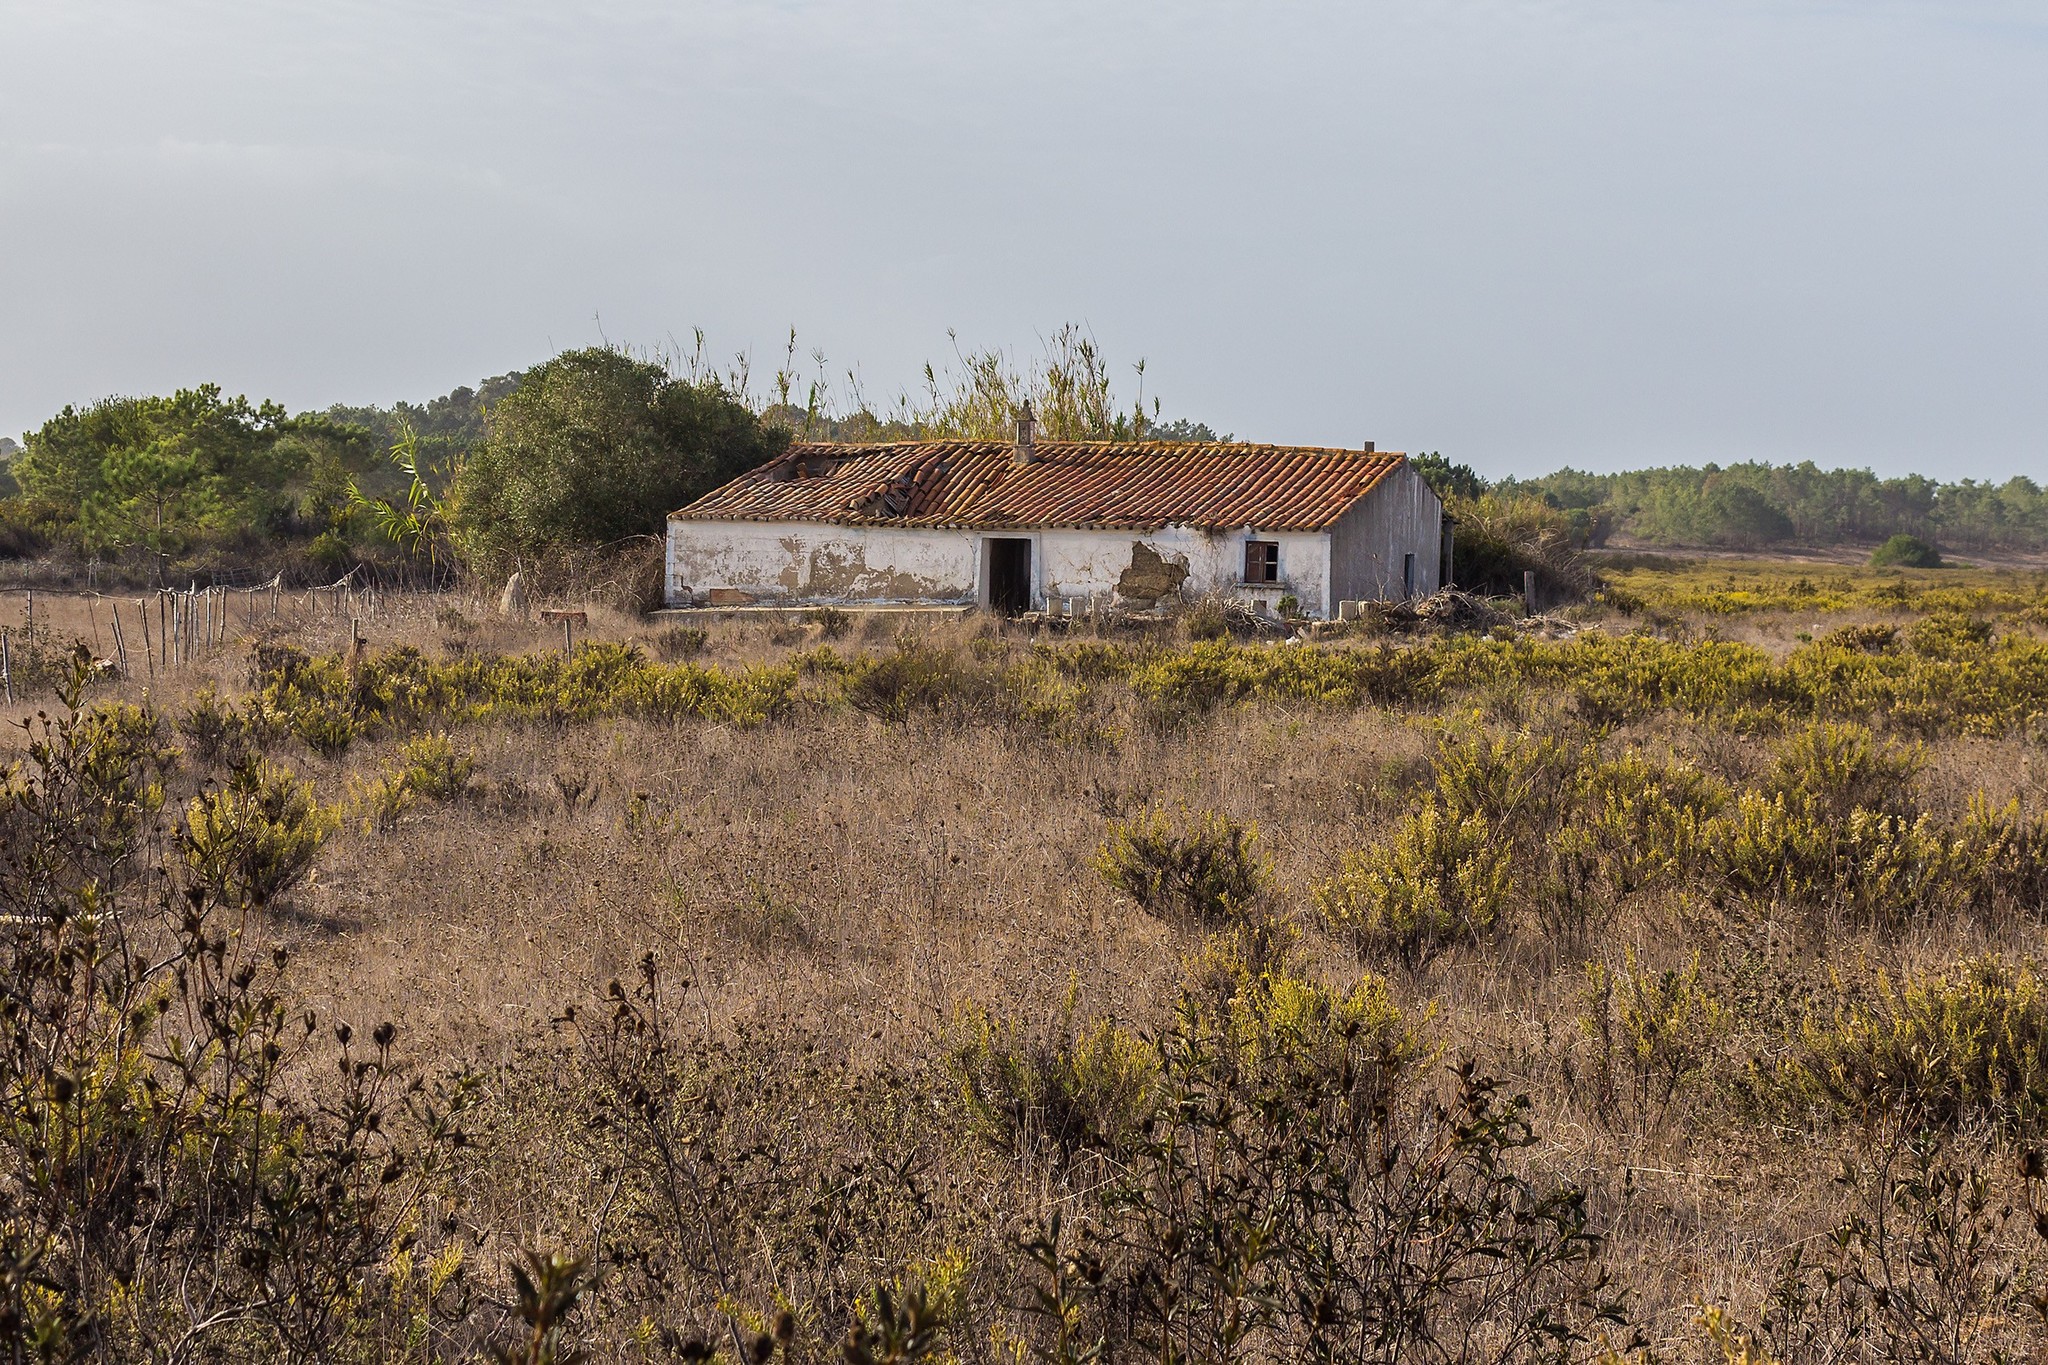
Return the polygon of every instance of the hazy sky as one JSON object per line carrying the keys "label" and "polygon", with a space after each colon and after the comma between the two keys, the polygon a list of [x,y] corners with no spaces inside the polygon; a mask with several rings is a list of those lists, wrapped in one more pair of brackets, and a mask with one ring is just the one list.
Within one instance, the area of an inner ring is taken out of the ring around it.
{"label": "hazy sky", "polygon": [[1142,356],[1165,409],[1253,439],[1441,450],[1490,474],[1761,457],[1972,477],[2048,476],[2048,4],[1613,0],[1157,0],[677,0],[671,3],[0,0],[0,432],[24,431],[63,404],[207,381],[299,408],[430,396],[598,339],[660,346],[695,329],[772,371],[788,327],[883,396],[962,343],[1032,350],[1064,320],[1084,321],[1121,366]]}

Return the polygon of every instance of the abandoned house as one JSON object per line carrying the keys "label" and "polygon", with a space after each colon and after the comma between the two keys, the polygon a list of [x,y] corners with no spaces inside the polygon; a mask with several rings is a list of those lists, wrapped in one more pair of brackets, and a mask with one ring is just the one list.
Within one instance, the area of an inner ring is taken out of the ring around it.
{"label": "abandoned house", "polygon": [[857,445],[804,443],[673,513],[668,520],[666,596],[670,607],[790,604],[967,604],[1012,613],[1038,609],[1064,615],[1110,604],[1139,609],[1213,593],[1232,595],[1269,614],[1287,606],[1309,617],[1330,618],[1347,599],[1408,599],[1437,591],[1448,556],[1441,500],[1402,455],[1365,450],[1227,443],[1035,441],[1028,407],[1014,442],[944,440]]}

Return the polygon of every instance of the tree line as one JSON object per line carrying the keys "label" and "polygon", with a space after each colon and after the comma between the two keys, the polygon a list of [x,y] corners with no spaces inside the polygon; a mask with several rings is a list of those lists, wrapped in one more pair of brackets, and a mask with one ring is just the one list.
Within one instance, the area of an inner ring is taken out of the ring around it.
{"label": "tree line", "polygon": [[[703,356],[641,356],[612,346],[574,350],[420,404],[345,406],[298,414],[204,385],[165,396],[115,397],[63,410],[0,453],[0,556],[91,563],[118,576],[172,583],[228,565],[279,567],[301,581],[333,577],[366,560],[400,573],[456,566],[491,577],[562,550],[588,550],[661,533],[668,511],[771,457],[792,439],[1000,438],[1027,399],[1049,439],[1219,439],[1206,423],[1166,417],[1141,391],[1125,403],[1112,380],[1114,368],[1086,332],[1067,326],[1026,363],[998,350],[960,351],[944,370],[926,366],[922,391],[873,405],[853,372],[831,383],[822,352],[799,364],[795,339],[762,393],[742,357],[721,371]],[[2048,550],[2048,493],[2023,476],[1998,485],[1758,463],[1589,474],[1567,468],[1539,478],[1488,480],[1434,452],[1415,459],[1459,519],[1459,582],[1506,591],[1519,586],[1522,568],[1541,567],[1568,587],[1572,551],[1622,538],[1653,545],[1875,544],[1901,534],[1960,549]]]}
{"label": "tree line", "polygon": [[2048,550],[2048,491],[2022,475],[1997,484],[1969,479],[1945,483],[1919,474],[1883,479],[1868,469],[1823,469],[1809,462],[1779,465],[1756,462],[1651,468],[1611,474],[1590,474],[1567,468],[1540,478],[1502,480],[1493,490],[1502,495],[1534,498],[1559,511],[1581,543],[1598,547],[1616,535],[1651,545],[1757,547],[1788,543],[1814,546],[1873,545],[1902,534],[1956,550]]}
{"label": "tree line", "polygon": [[565,352],[524,372],[492,378],[421,405],[336,408],[297,415],[204,385],[165,397],[113,397],[82,408],[67,407],[35,430],[6,465],[14,490],[0,504],[0,554],[86,557],[164,582],[230,562],[289,562],[306,576],[343,572],[355,562],[382,557],[392,567],[459,563],[490,575],[561,546],[598,546],[660,531],[667,511],[774,455],[789,438],[787,428],[762,419],[717,378],[678,376],[663,364],[609,347]]}

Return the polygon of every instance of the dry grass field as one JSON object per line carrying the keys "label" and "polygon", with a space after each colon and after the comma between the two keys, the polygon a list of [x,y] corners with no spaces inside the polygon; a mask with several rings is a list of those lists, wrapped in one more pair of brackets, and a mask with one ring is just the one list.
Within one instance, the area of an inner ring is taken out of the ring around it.
{"label": "dry grass field", "polygon": [[30,646],[19,593],[0,600],[17,676],[6,831],[16,1030],[4,1071],[8,1330],[53,1358],[391,1360],[737,1359],[1986,1361],[2048,1354],[2048,1199],[2038,1145],[2048,1092],[2048,573],[1650,562],[1615,569],[1600,603],[1464,636],[1378,627],[1299,643],[1218,638],[1197,620],[1036,636],[1018,625],[861,617],[694,623],[592,612],[568,661],[558,632],[455,596],[381,601],[357,660],[340,615],[257,614],[188,666],[85,684],[86,720],[48,737],[71,640],[108,656],[106,603],[40,597]]}

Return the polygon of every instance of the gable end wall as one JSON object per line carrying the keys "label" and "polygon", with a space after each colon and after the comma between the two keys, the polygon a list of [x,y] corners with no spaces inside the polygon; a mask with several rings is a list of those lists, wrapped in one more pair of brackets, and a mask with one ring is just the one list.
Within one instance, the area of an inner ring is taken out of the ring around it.
{"label": "gable end wall", "polygon": [[1442,502],[1424,479],[1404,462],[1333,527],[1331,581],[1334,601],[1375,599],[1396,600],[1403,596],[1404,554],[1415,554],[1415,595],[1430,596],[1441,588]]}

